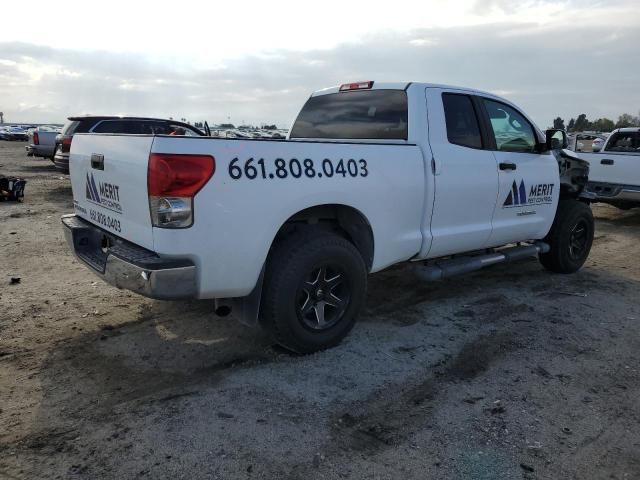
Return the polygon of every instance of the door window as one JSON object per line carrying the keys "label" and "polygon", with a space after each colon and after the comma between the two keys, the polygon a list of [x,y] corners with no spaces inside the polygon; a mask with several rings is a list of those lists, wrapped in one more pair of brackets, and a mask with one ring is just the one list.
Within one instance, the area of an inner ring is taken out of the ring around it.
{"label": "door window", "polygon": [[617,152],[631,152],[635,153],[640,152],[640,131],[636,132],[617,132],[612,135],[607,144],[606,151]]}
{"label": "door window", "polygon": [[466,95],[445,93],[442,96],[445,115],[448,141],[453,144],[474,148],[483,148],[482,140],[477,117],[470,97]]}
{"label": "door window", "polygon": [[524,153],[535,153],[536,137],[532,126],[520,113],[513,108],[505,104],[484,98],[483,100],[490,122],[496,142],[496,147],[498,151],[502,151]]}

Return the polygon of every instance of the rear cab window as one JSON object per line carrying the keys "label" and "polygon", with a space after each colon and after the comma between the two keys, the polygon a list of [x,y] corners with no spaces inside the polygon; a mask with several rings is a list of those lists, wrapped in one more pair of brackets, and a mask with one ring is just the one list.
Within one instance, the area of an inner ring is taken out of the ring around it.
{"label": "rear cab window", "polygon": [[290,138],[335,139],[407,140],[408,132],[408,106],[407,95],[404,90],[362,90],[327,94],[311,97],[302,108],[291,130]]}

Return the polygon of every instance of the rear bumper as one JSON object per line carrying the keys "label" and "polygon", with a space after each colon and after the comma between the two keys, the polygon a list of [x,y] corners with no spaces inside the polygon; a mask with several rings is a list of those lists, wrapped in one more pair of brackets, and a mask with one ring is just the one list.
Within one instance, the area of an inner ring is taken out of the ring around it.
{"label": "rear bumper", "polygon": [[64,154],[56,153],[54,157],[54,162],[56,169],[63,173],[69,174],[69,154]]}
{"label": "rear bumper", "polygon": [[[39,157],[52,157],[54,152],[53,151],[53,146],[41,145],[37,145],[31,144],[25,147],[27,153]],[[67,168],[68,166],[68,159],[67,161]]]}
{"label": "rear bumper", "polygon": [[189,259],[163,259],[153,252],[119,238],[97,227],[73,214],[61,217],[67,243],[76,257],[106,282],[119,288],[126,289],[150,298],[163,299],[175,299],[196,298],[198,293],[197,282],[197,271],[195,265]]}
{"label": "rear bumper", "polygon": [[636,202],[640,203],[640,186],[607,183],[601,182],[589,182],[587,186],[587,191],[595,195],[596,201],[609,202]]}

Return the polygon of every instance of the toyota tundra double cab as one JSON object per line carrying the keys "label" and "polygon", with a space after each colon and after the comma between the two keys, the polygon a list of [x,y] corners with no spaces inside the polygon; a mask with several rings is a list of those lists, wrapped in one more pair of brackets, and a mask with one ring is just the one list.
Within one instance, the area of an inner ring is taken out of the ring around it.
{"label": "toyota tundra double cab", "polygon": [[423,262],[426,278],[435,280],[534,255],[551,272],[572,273],[583,266],[591,247],[595,225],[588,200],[583,193],[588,173],[587,163],[570,156],[552,154],[567,144],[565,133],[550,129],[544,135],[516,105],[495,95],[471,89],[423,83],[375,83],[368,80],[314,92],[299,113],[286,140],[234,139],[156,135],[76,134],[69,154],[75,213],[61,218],[68,243],[79,260],[110,284],[156,299],[214,299],[216,313],[227,313],[233,308],[243,322],[263,325],[281,345],[303,354],[336,345],[352,329],[366,297],[367,275],[401,262]]}

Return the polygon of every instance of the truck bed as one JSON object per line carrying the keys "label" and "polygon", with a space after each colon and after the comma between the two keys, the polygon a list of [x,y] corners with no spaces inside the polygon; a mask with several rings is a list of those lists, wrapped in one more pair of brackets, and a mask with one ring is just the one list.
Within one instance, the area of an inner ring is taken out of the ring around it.
{"label": "truck bed", "polygon": [[[255,284],[267,256],[269,246],[281,226],[291,217],[308,207],[326,204],[346,205],[361,213],[370,223],[377,243],[385,247],[376,249],[370,270],[375,271],[410,258],[420,250],[423,235],[418,227],[424,221],[426,169],[419,146],[405,143],[374,143],[319,141],[279,141],[255,139],[226,139],[165,136],[77,134],[72,144],[70,166],[75,212],[78,216],[123,239],[155,252],[161,257],[189,257],[198,269],[200,297],[247,295]],[[215,173],[194,198],[194,224],[185,230],[152,227],[146,186],[148,162],[150,153],[209,155],[215,158]],[[103,169],[92,167],[92,157],[103,159]],[[198,268],[203,263],[216,266],[208,269]]]}

